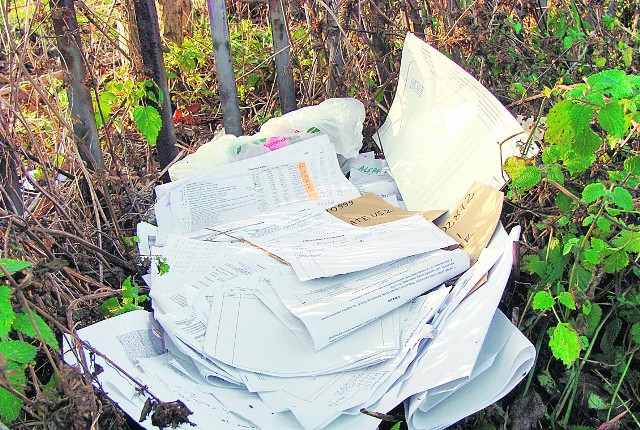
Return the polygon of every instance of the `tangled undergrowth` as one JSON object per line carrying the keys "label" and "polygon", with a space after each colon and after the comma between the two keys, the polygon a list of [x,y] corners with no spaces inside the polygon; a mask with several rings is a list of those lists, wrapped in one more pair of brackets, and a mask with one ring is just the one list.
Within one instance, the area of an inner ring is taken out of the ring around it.
{"label": "tangled undergrowth", "polygon": [[[382,122],[392,100],[404,34],[411,30],[454,59],[493,92],[516,115],[523,115],[544,139],[537,159],[513,158],[505,166],[513,181],[507,193],[503,223],[523,226],[520,267],[500,306],[535,344],[539,356],[530,376],[505,399],[456,425],[455,429],[640,429],[640,285],[638,208],[640,172],[640,42],[638,1],[503,1],[420,2],[415,0],[365,1],[340,0],[331,14],[320,2],[297,0],[289,2],[287,12],[298,106],[309,105],[334,96],[353,96],[366,103],[365,136],[371,136]],[[2,49],[0,68],[2,205],[0,209],[0,280],[0,420],[16,428],[136,428],[92,383],[91,373],[80,374],[60,361],[60,337],[112,314],[148,304],[139,279],[151,262],[137,259],[134,225],[147,218],[160,173],[153,141],[154,118],[144,101],[158,92],[142,74],[128,28],[130,3],[98,1],[75,2],[105,164],[103,173],[92,172],[82,162],[72,137],[73,125],[48,5],[37,0],[2,1]],[[180,45],[166,40],[165,56],[180,155],[190,153],[221,129],[222,119],[206,7],[195,0],[190,29]],[[229,3],[231,42],[244,131],[249,134],[279,111],[272,45],[264,3]],[[339,33],[341,58],[328,60],[327,33]],[[24,200],[11,191],[23,189]]]}

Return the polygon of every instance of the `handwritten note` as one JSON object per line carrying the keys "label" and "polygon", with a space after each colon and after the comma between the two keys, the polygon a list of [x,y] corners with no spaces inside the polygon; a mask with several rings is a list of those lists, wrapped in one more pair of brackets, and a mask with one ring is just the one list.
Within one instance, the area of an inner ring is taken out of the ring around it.
{"label": "handwritten note", "polygon": [[488,244],[499,221],[504,197],[503,193],[481,183],[475,182],[467,192],[450,216],[437,225],[447,234],[462,245],[463,249],[471,258],[472,262],[476,261],[481,251]]}

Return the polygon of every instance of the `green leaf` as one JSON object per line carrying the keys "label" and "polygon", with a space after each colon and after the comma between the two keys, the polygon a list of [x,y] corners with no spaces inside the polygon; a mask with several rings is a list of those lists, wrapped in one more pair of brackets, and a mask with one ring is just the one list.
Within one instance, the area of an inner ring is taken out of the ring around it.
{"label": "green leaf", "polygon": [[27,364],[32,362],[35,358],[37,351],[36,347],[26,342],[18,340],[8,340],[0,342],[0,353],[4,356],[6,360],[10,360],[22,364]]}
{"label": "green leaf", "polygon": [[631,328],[630,333],[631,337],[635,343],[640,344],[640,323],[634,323]]}
{"label": "green leaf", "polygon": [[545,291],[538,291],[534,296],[532,303],[533,310],[545,310],[550,308],[554,305],[555,301],[553,297],[551,296],[549,292]]}
{"label": "green leaf", "polygon": [[582,348],[582,343],[577,332],[573,328],[569,323],[559,323],[553,330],[549,344],[550,347],[555,358],[559,359],[569,368],[579,356],[579,354]]}
{"label": "green leaf", "polygon": [[601,239],[597,238],[592,238],[590,242],[590,247],[584,251],[584,256],[587,262],[591,264],[595,265],[600,263],[602,259],[602,252],[606,246],[605,242]]}
{"label": "green leaf", "polygon": [[547,178],[556,182],[563,186],[564,182],[564,174],[563,174],[561,166],[557,164],[552,164],[548,166],[547,166],[545,170],[546,172]]}
{"label": "green leaf", "polygon": [[5,423],[10,423],[17,419],[20,413],[21,408],[23,404],[22,400],[11,393],[0,387],[0,420]]}
{"label": "green leaf", "polygon": [[559,211],[566,212],[570,210],[572,199],[563,193],[559,193],[556,197],[555,202],[558,207]]}
{"label": "green leaf", "polygon": [[601,231],[605,234],[609,233],[611,229],[611,223],[606,218],[600,217],[596,220],[596,224]]}
{"label": "green leaf", "polygon": [[14,313],[10,298],[11,290],[8,286],[4,285],[0,285],[0,340],[6,338],[10,331],[15,319],[15,313]]}
{"label": "green leaf", "polygon": [[612,242],[616,247],[621,248],[628,252],[636,253],[640,253],[640,232],[636,231],[626,230],[622,230],[619,235],[614,238]]}
{"label": "green leaf", "polygon": [[575,310],[576,308],[575,300],[573,294],[570,292],[566,291],[561,293],[558,297],[558,301],[566,307],[570,309]]}
{"label": "green leaf", "polygon": [[624,161],[624,170],[627,172],[637,176],[640,176],[640,156],[635,156],[627,158]]}
{"label": "green leaf", "polygon": [[603,410],[608,409],[609,406],[607,402],[601,397],[595,393],[591,393],[588,398],[588,406],[590,409]]}
{"label": "green leaf", "polygon": [[629,192],[625,189],[621,187],[615,187],[613,191],[610,195],[611,201],[617,206],[625,210],[629,211],[633,209],[633,199]]}
{"label": "green leaf", "polygon": [[528,166],[512,181],[514,186],[525,189],[529,189],[539,183],[541,179],[541,174],[540,169],[536,166]]}
{"label": "green leaf", "polygon": [[565,255],[569,254],[574,246],[579,242],[579,238],[569,238],[565,243],[563,249],[563,255]]}
{"label": "green leaf", "polygon": [[595,201],[599,198],[607,194],[607,190],[604,185],[605,184],[599,183],[594,183],[586,186],[582,193],[582,200],[586,203],[591,203]]}
{"label": "green leaf", "polygon": [[[58,342],[50,326],[37,314],[32,312],[33,319],[45,343],[52,348],[56,350],[59,350]],[[17,313],[13,328],[16,330],[34,339],[38,339],[36,331],[29,317],[26,313]]]}
{"label": "green leaf", "polygon": [[606,70],[591,76],[587,79],[587,83],[594,89],[617,98],[623,98],[630,97],[633,93],[629,79],[623,70]]}
{"label": "green leaf", "polygon": [[106,316],[114,316],[118,314],[122,307],[121,306],[119,301],[117,297],[111,297],[103,302],[101,308],[101,312]]}
{"label": "green leaf", "polygon": [[604,273],[614,273],[621,270],[629,264],[629,258],[627,252],[623,250],[616,250],[609,255],[605,257],[604,262]]}
{"label": "green leaf", "polygon": [[141,133],[146,139],[151,146],[155,145],[159,132],[162,126],[162,120],[160,114],[154,107],[148,106],[138,106],[133,113],[133,118],[136,125]]}
{"label": "green leaf", "polygon": [[619,138],[623,136],[626,129],[625,113],[622,105],[618,102],[611,102],[600,109],[597,118],[599,125],[609,134]]}
{"label": "green leaf", "polygon": [[[2,264],[5,268],[9,274],[13,275],[15,273],[30,267],[32,267],[32,263],[26,261],[10,259],[0,259],[0,264]],[[4,273],[0,272],[0,278],[4,278]]]}
{"label": "green leaf", "polygon": [[401,426],[401,422],[397,422],[391,429],[392,430],[400,430]]}

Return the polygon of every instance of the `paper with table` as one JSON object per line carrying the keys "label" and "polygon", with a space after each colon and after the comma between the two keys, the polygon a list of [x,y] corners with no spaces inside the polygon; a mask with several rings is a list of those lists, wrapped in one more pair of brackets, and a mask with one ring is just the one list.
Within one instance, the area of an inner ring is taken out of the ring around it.
{"label": "paper with table", "polygon": [[[497,308],[510,273],[520,230],[507,233],[499,223],[503,197],[498,190],[500,149],[494,141],[519,132],[492,99],[459,68],[428,46],[407,36],[397,96],[380,136],[389,164],[368,153],[354,160],[348,181],[340,170],[333,145],[323,136],[304,140],[256,157],[212,168],[156,188],[156,227],[141,223],[141,253],[152,258],[151,272],[143,278],[149,284],[154,314],[139,311],[115,317],[78,331],[78,336],[98,348],[165,402],[180,398],[195,412],[191,420],[201,429],[375,429],[380,421],[359,411],[363,409],[385,413],[403,402],[408,428],[441,428],[504,396],[532,367],[536,351]],[[95,362],[108,369],[99,377],[108,394],[135,418],[144,402],[136,393],[136,384],[98,358]],[[478,129],[471,146],[471,135],[460,130],[464,120]],[[425,135],[421,127],[431,126],[429,143],[409,137]],[[503,155],[517,148],[513,139],[502,144]],[[69,347],[64,359],[71,363],[81,362]],[[157,261],[169,266],[169,272],[161,274]],[[454,130],[444,129],[459,114]]]}

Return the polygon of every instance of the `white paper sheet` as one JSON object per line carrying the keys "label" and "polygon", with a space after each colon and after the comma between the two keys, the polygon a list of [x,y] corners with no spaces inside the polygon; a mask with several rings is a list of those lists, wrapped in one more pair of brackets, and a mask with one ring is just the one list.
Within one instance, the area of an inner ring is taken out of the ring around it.
{"label": "white paper sheet", "polygon": [[215,224],[246,218],[286,204],[309,200],[327,206],[359,196],[359,192],[343,175],[337,162],[334,148],[326,136],[320,136],[256,157],[221,166],[200,175],[156,187],[157,200],[155,211],[158,224],[157,242],[162,245],[169,233],[183,234],[200,230]]}
{"label": "white paper sheet", "polygon": [[408,34],[405,40],[396,95],[386,120],[374,138],[381,146],[408,210],[453,209],[475,180],[495,188],[501,188],[505,183],[502,173],[502,161],[512,155],[519,155],[518,139],[526,139],[525,132],[517,121],[490,92],[460,67],[436,50],[413,35]]}
{"label": "white paper sheet", "polygon": [[438,251],[405,258],[369,269],[332,278],[319,279],[302,282],[294,275],[273,276],[270,283],[286,307],[303,322],[312,337],[315,349],[319,350],[364,325],[461,273],[469,267],[469,258],[462,250]]}
{"label": "white paper sheet", "polygon": [[[298,278],[303,281],[355,272],[405,257],[448,247],[458,243],[429,221],[418,215],[390,222],[367,227],[354,226],[335,217],[321,208],[315,207],[308,207],[292,211],[259,216],[251,219],[254,224],[241,229],[239,233],[253,244],[257,245],[275,254],[290,263]],[[215,227],[222,230],[226,227]],[[354,202],[350,200],[346,204]]]}

